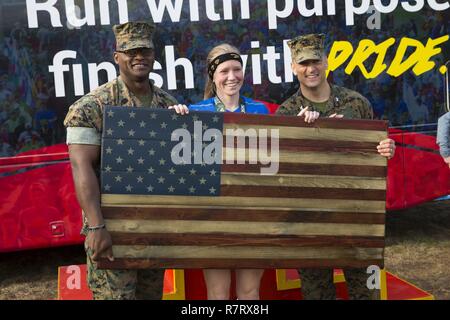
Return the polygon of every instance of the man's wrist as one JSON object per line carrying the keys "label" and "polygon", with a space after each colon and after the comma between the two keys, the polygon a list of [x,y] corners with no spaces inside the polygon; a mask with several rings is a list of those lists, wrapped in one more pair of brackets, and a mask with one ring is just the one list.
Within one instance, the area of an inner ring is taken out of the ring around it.
{"label": "man's wrist", "polygon": [[90,232],[94,232],[98,230],[106,229],[106,225],[104,224],[98,224],[100,225],[88,226],[87,225],[87,230]]}

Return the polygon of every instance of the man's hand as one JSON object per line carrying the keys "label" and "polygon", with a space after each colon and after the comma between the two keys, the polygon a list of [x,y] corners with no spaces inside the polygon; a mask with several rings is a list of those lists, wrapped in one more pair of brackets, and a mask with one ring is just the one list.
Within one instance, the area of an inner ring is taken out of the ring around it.
{"label": "man's hand", "polygon": [[389,159],[393,158],[396,149],[395,142],[395,141],[391,139],[388,139],[381,141],[377,147],[378,153],[383,156],[388,158]]}
{"label": "man's hand", "polygon": [[189,113],[189,110],[187,106],[186,105],[178,104],[180,105],[169,106],[168,109],[175,109],[176,113],[183,115]]}
{"label": "man's hand", "polygon": [[112,242],[110,234],[104,227],[103,229],[99,229],[94,231],[89,231],[89,232],[86,238],[87,247],[92,251],[92,261],[96,261],[102,257],[107,257],[110,261],[114,261],[112,249]]}
{"label": "man's hand", "polygon": [[307,108],[304,108],[299,112],[297,116],[304,117],[306,123],[312,123],[317,119],[318,119],[320,115],[319,112],[315,111],[308,111],[309,107],[305,107]]}

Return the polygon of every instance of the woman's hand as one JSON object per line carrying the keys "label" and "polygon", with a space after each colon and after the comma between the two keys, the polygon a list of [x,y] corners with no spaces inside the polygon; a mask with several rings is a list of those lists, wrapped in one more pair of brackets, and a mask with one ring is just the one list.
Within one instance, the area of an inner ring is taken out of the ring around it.
{"label": "woman's hand", "polygon": [[181,115],[188,114],[189,112],[189,110],[187,106],[182,104],[178,104],[178,105],[169,106],[168,109],[175,109],[176,113]]}

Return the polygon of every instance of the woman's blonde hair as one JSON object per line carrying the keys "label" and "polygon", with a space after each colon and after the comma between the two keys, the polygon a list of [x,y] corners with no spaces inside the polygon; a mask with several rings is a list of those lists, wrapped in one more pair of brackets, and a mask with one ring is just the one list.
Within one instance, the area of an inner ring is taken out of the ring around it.
{"label": "woman's blonde hair", "polygon": [[204,95],[204,99],[208,99],[215,96],[215,86],[212,80],[208,75],[208,67],[211,62],[217,57],[223,54],[230,53],[236,53],[240,55],[239,49],[229,44],[225,43],[223,43],[213,48],[209,53],[207,57],[206,70],[207,68],[207,78],[205,86]]}

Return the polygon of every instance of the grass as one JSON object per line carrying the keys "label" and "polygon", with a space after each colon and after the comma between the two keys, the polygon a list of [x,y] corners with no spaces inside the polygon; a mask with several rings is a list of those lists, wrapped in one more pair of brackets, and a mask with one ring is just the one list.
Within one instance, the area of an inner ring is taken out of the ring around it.
{"label": "grass", "polygon": [[85,263],[85,254],[82,246],[67,247],[38,250],[0,254],[0,300],[9,299],[47,300],[56,299],[57,293],[57,287],[58,267],[61,266]]}
{"label": "grass", "polygon": [[386,223],[386,238],[385,265],[387,270],[414,284],[420,288],[434,295],[435,299],[444,300],[450,300],[450,273],[448,272],[450,263],[450,201],[441,201],[428,203],[411,209],[388,213]]}
{"label": "grass", "polygon": [[[450,274],[449,270],[450,260],[450,201],[441,201],[439,202],[432,202],[407,210],[388,212],[386,222],[386,236],[385,265],[387,270],[434,295],[436,299],[450,300]],[[57,268],[60,266],[85,263],[85,254],[82,246],[69,247],[0,254],[0,299],[40,299],[47,300],[56,298],[57,290]]]}

